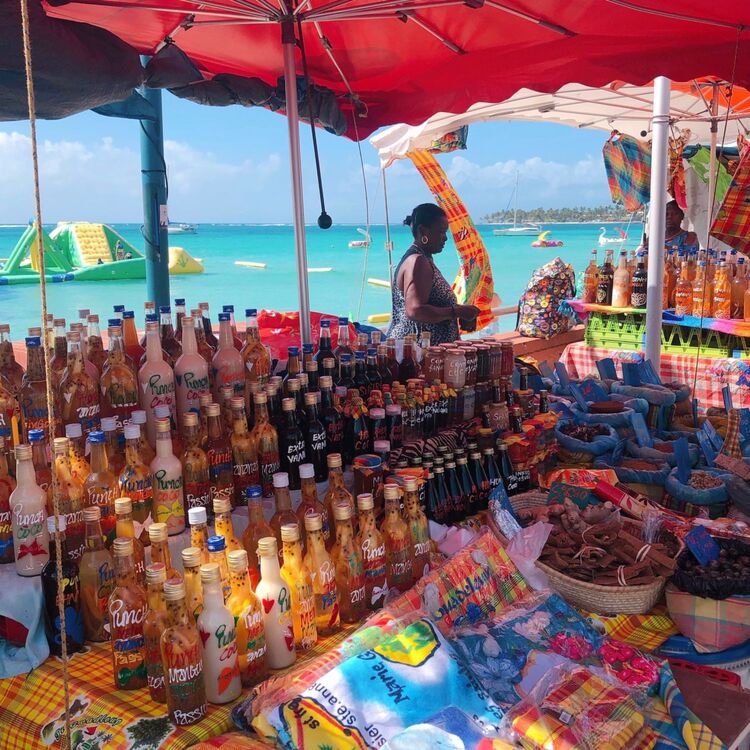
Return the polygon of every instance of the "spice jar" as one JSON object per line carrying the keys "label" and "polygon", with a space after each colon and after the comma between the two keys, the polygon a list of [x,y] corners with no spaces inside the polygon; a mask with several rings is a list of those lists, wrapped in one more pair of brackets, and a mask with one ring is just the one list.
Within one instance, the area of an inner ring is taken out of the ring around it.
{"label": "spice jar", "polygon": [[500,374],[501,376],[511,378],[514,371],[514,352],[512,343],[508,342],[503,342],[501,345],[501,363]]}
{"label": "spice jar", "polygon": [[402,444],[402,409],[400,405],[396,404],[389,404],[386,408],[386,426],[387,438],[392,449],[400,448]]}
{"label": "spice jar", "polygon": [[462,348],[466,363],[465,386],[474,386],[477,382],[477,366],[478,360],[476,347],[472,345],[463,345]]}
{"label": "spice jar", "polygon": [[423,375],[427,383],[431,384],[435,381],[442,382],[444,367],[443,363],[445,350],[435,346],[430,346],[425,354],[422,366]]}
{"label": "spice jar", "polygon": [[477,354],[477,368],[476,383],[486,383],[490,378],[490,347],[485,344],[478,344],[474,347]]}
{"label": "spice jar", "polygon": [[466,382],[466,358],[463,350],[457,347],[453,347],[445,351],[444,367],[444,380],[446,384],[455,389],[462,388]]}
{"label": "spice jar", "polygon": [[494,380],[500,377],[501,373],[502,355],[502,346],[498,343],[492,343],[490,346],[490,379]]}

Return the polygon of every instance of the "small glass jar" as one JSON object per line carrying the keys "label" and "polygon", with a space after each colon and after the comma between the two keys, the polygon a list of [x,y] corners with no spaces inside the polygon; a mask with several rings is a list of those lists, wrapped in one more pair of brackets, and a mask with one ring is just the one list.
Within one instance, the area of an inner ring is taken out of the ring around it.
{"label": "small glass jar", "polygon": [[502,355],[502,347],[500,343],[492,343],[490,346],[490,379],[494,380],[500,377],[501,373]]}
{"label": "small glass jar", "polygon": [[427,383],[431,384],[435,381],[443,382],[444,364],[444,358],[445,350],[435,346],[431,346],[427,351],[423,363],[423,375]]}
{"label": "small glass jar", "polygon": [[477,354],[477,375],[476,379],[478,384],[487,382],[490,377],[490,347],[485,344],[477,344],[475,347]]}
{"label": "small glass jar", "polygon": [[494,431],[506,431],[509,427],[509,413],[507,404],[500,402],[495,402],[489,405],[489,412],[490,428]]}
{"label": "small glass jar", "polygon": [[463,350],[457,347],[446,349],[444,363],[444,382],[454,389],[461,388],[466,384],[466,359]]}
{"label": "small glass jar", "polygon": [[472,345],[464,345],[462,349],[465,359],[466,365],[465,386],[474,386],[477,382],[477,362],[478,360],[476,348]]}
{"label": "small glass jar", "polygon": [[513,344],[509,342],[503,342],[501,345],[501,363],[500,376],[511,378],[514,371],[514,355]]}

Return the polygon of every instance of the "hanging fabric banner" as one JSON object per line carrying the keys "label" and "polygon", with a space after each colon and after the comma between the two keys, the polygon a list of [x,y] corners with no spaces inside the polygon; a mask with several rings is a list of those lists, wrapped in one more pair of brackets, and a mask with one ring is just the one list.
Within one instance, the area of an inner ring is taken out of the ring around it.
{"label": "hanging fabric banner", "polygon": [[462,201],[449,181],[446,174],[432,154],[422,150],[407,153],[430,190],[439,206],[445,210],[460,262],[459,270],[453,285],[459,304],[474,304],[482,311],[477,320],[477,329],[484,327],[494,319],[490,311],[493,303],[494,286],[490,260],[483,241]]}
{"label": "hanging fabric banner", "polygon": [[750,193],[750,143],[739,135],[737,142],[740,153],[740,160],[717,214],[711,229],[711,236],[724,242],[731,247],[745,253],[750,252],[750,203],[747,198]]}
{"label": "hanging fabric banner", "polygon": [[622,205],[629,213],[643,209],[650,199],[650,178],[651,156],[650,144],[641,142],[634,138],[614,131],[603,147],[603,155],[608,182],[613,202]]}

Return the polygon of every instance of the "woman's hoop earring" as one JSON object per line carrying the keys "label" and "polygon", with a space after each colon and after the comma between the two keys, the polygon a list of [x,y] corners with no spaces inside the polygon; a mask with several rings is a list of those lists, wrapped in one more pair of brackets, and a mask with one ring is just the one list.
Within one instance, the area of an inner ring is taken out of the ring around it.
{"label": "woman's hoop earring", "polygon": [[429,238],[428,237],[423,235],[421,239],[421,243],[424,245],[428,244],[429,240]]}

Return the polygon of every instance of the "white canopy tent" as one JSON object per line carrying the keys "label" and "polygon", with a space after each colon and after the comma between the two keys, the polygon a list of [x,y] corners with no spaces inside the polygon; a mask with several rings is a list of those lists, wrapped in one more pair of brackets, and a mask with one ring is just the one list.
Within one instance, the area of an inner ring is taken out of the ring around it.
{"label": "white canopy tent", "polygon": [[[708,184],[705,194],[705,209],[695,213],[703,216],[704,233],[698,236],[708,244],[709,217],[715,213],[716,147],[734,145],[739,134],[747,134],[750,129],[750,115],[745,111],[750,105],[750,94],[744,92],[738,97],[729,84],[720,80],[704,79],[675,84],[673,92],[667,79],[657,78],[652,86],[636,86],[617,81],[599,89],[570,83],[551,95],[523,88],[502,103],[476,103],[463,113],[438,113],[418,126],[397,125],[387,129],[370,139],[371,144],[377,149],[384,178],[386,168],[410,151],[429,148],[443,135],[475,122],[505,120],[547,121],[578,128],[593,128],[609,132],[616,130],[640,139],[652,139],[651,208],[649,222],[649,238],[664,237],[664,206],[666,201],[667,141],[670,132],[691,132],[689,142],[710,145],[711,155]],[[646,354],[658,369],[660,342],[663,252],[650,252]],[[655,243],[654,250],[661,249],[661,243]]]}

